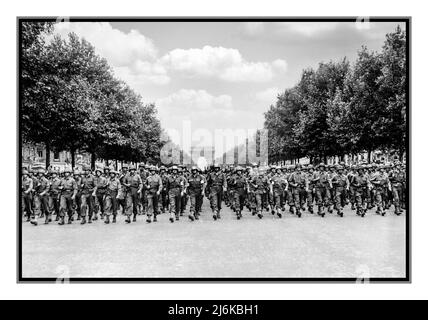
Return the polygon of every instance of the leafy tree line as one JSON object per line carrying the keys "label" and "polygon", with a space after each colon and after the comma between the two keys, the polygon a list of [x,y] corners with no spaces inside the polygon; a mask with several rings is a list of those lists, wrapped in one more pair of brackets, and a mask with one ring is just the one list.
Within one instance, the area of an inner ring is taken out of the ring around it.
{"label": "leafy tree line", "polygon": [[406,34],[398,25],[394,32],[387,34],[381,52],[369,52],[365,46],[358,53],[357,59],[352,66],[346,58],[337,62],[320,63],[316,70],[311,68],[304,70],[298,84],[284,91],[266,113],[264,127],[269,130],[269,153],[270,161],[275,162],[309,157],[311,162],[326,161],[326,157],[337,156],[342,157],[346,154],[369,153],[369,157],[374,150],[395,151],[401,158],[405,152],[406,138],[406,91],[408,80],[406,76]]}
{"label": "leafy tree line", "polygon": [[[112,160],[155,163],[159,161],[161,148],[164,142],[161,138],[162,132],[155,105],[143,103],[141,96],[137,94],[125,83],[116,79],[107,61],[96,54],[94,48],[90,43],[71,32],[67,40],[56,36],[51,41],[46,42],[46,35],[52,32],[54,23],[21,22],[21,103],[20,114],[23,142],[44,143],[48,155],[53,151],[70,151],[72,160],[72,168],[75,164],[75,155],[77,151],[85,151],[91,154],[91,163],[94,168],[96,158]],[[46,167],[49,166],[50,156],[46,157]]]}

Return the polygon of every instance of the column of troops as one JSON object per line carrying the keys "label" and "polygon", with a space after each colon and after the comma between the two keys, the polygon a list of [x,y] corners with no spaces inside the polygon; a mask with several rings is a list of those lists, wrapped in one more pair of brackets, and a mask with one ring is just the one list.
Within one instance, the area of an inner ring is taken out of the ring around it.
{"label": "column of troops", "polygon": [[279,218],[285,216],[287,205],[290,213],[300,218],[303,210],[324,217],[326,213],[336,213],[342,218],[344,213],[343,208],[349,205],[359,216],[364,217],[368,211],[376,207],[376,213],[383,216],[392,207],[396,215],[400,215],[406,208],[406,171],[404,163],[397,162],[390,164],[326,165],[321,163],[315,167],[311,165],[301,165],[273,166],[261,168],[255,164],[247,167],[214,165],[203,171],[196,167],[189,169],[185,166],[160,167],[141,164],[137,166],[123,166],[120,173],[108,167],[104,168],[99,167],[92,171],[90,167],[84,167],[80,170],[67,169],[62,172],[40,168],[22,169],[22,212],[27,221],[36,226],[43,217],[45,225],[53,221],[53,215],[60,225],[71,224],[76,218],[82,225],[101,219],[107,224],[116,222],[118,213],[125,216],[125,223],[136,222],[139,215],[146,215],[146,223],[156,222],[159,214],[169,212],[169,222],[177,221],[183,216],[189,206],[188,218],[193,222],[201,217],[204,196],[209,199],[213,220],[220,220],[222,205],[230,207],[238,220],[242,218],[245,207],[250,215],[263,219],[263,213],[267,212]]}

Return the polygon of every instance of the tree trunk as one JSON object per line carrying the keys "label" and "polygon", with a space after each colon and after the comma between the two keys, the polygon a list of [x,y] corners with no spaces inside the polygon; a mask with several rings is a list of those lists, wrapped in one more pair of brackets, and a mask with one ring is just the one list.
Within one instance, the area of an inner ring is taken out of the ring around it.
{"label": "tree trunk", "polygon": [[118,168],[118,162],[119,161],[115,160],[115,169],[117,172]]}
{"label": "tree trunk", "polygon": [[71,151],[70,149],[71,157],[71,164],[73,170],[75,166],[75,151],[73,148]]}
{"label": "tree trunk", "polygon": [[46,151],[46,157],[45,161],[46,169],[48,169],[50,165],[50,146],[49,142],[47,142],[45,143]]}
{"label": "tree trunk", "polygon": [[371,163],[371,157],[372,151],[370,148],[368,151],[368,163]]}
{"label": "tree trunk", "polygon": [[324,164],[327,165],[327,156],[325,155],[323,156]]}
{"label": "tree trunk", "polygon": [[91,155],[91,166],[92,170],[95,170],[95,166],[96,156],[95,152],[92,152]]}

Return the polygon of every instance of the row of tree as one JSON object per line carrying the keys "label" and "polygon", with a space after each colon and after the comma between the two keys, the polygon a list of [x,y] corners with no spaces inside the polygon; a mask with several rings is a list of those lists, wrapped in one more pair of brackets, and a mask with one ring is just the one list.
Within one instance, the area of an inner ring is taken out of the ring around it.
{"label": "row of tree", "polygon": [[[48,155],[53,151],[70,151],[73,168],[75,164],[75,155],[78,150],[91,153],[92,168],[98,159],[158,163],[162,146],[166,142],[153,104],[144,104],[140,95],[136,94],[129,86],[116,78],[106,60],[97,55],[93,46],[72,32],[66,40],[56,36],[47,42],[47,35],[53,31],[54,23],[22,22],[21,31],[21,105],[20,111],[22,136],[24,142],[44,144]],[[46,156],[46,167],[49,166],[50,156]]]}
{"label": "row of tree", "polygon": [[272,162],[309,157],[311,162],[326,161],[326,157],[366,152],[370,155],[374,150],[395,151],[402,157],[405,150],[407,125],[406,121],[407,93],[408,82],[406,68],[406,34],[398,25],[395,31],[387,35],[381,52],[369,52],[366,47],[362,47],[355,62],[352,66],[347,59],[337,62],[320,63],[317,70],[311,68],[304,70],[298,84],[279,95],[275,104],[265,114],[264,127],[269,130],[269,157]]}

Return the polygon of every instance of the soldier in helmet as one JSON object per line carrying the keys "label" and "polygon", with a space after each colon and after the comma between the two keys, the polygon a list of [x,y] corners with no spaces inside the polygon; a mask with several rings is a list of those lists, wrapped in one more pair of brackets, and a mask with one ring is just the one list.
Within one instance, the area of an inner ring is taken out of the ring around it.
{"label": "soldier in helmet", "polygon": [[[95,189],[94,191],[96,199],[98,203],[101,214],[101,219],[103,219],[105,214],[104,202],[104,198],[106,191],[108,183],[108,179],[104,176],[104,172],[106,172],[106,171],[99,167],[100,168],[96,168],[95,173],[96,174],[95,179]],[[97,214],[97,212],[94,212],[94,216],[93,220],[97,220],[98,219]]]}
{"label": "soldier in helmet", "polygon": [[281,168],[279,167],[272,168],[273,174],[270,179],[270,195],[272,199],[273,215],[275,212],[280,219],[285,210],[284,204],[283,197],[285,191],[288,187],[288,181],[281,173]]}
{"label": "soldier in helmet", "polygon": [[385,211],[386,199],[388,190],[391,190],[391,185],[387,174],[386,173],[383,165],[378,166],[378,173],[370,180],[371,184],[373,184],[374,188],[375,203],[377,207],[376,213],[384,216],[386,212]]}
{"label": "soldier in helmet", "polygon": [[127,176],[128,172],[128,168],[129,168],[127,164],[123,164],[121,169],[121,173],[119,174],[118,172],[118,178],[121,184],[121,188],[119,190],[117,200],[118,198],[118,210],[120,205],[122,208],[122,214],[125,214],[126,206],[126,189],[127,189],[123,184],[124,178]]}
{"label": "soldier in helmet", "polygon": [[216,220],[221,218],[220,214],[222,198],[222,194],[227,190],[227,185],[226,178],[220,169],[221,169],[219,165],[215,164],[213,168],[214,171],[208,175],[207,184],[209,187],[210,192],[209,196],[213,213],[213,219]]}
{"label": "soldier in helmet", "polygon": [[55,213],[56,216],[55,221],[59,221],[59,200],[61,191],[59,188],[61,184],[61,180],[58,175],[58,171],[54,170],[51,170],[50,185],[50,191],[49,189],[50,197],[50,209],[51,213]]}
{"label": "soldier in helmet", "polygon": [[114,170],[109,170],[109,176],[105,195],[104,202],[104,206],[106,214],[104,223],[109,225],[110,221],[110,216],[113,215],[112,223],[116,223],[117,210],[118,205],[117,200],[118,192],[121,187],[121,183],[117,177],[117,172]]}
{"label": "soldier in helmet", "polygon": [[344,168],[340,165],[338,166],[337,167],[337,172],[332,178],[332,184],[334,189],[335,201],[336,208],[337,212],[340,217],[343,217],[343,208],[345,204],[346,198],[346,193],[348,189],[349,191],[349,181],[347,177],[344,173]]}
{"label": "soldier in helmet", "polygon": [[27,169],[23,169],[22,172],[22,180],[21,184],[22,188],[22,198],[24,210],[27,216],[27,221],[31,221],[30,220],[33,215],[32,202],[33,178],[32,180],[29,176],[29,173]]}
{"label": "soldier in helmet", "polygon": [[146,181],[148,174],[149,176],[149,171],[151,167],[149,164],[144,165],[142,162],[139,166],[139,175],[141,179],[142,183],[142,188],[139,196],[140,198],[139,206],[138,207],[139,215],[144,215],[147,213],[148,207],[147,191],[145,185],[146,187]]}
{"label": "soldier in helmet", "polygon": [[260,220],[261,218],[262,220],[263,216],[262,212],[263,208],[262,197],[265,192],[266,185],[268,185],[268,180],[264,176],[260,170],[257,170],[253,175],[249,183],[249,186],[254,195],[255,212],[253,210],[253,215],[256,213]]}
{"label": "soldier in helmet", "polygon": [[71,169],[64,169],[64,177],[61,182],[60,189],[61,189],[60,204],[60,220],[59,225],[64,225],[65,221],[64,220],[66,211],[68,215],[68,224],[72,223],[73,208],[73,204],[77,191],[77,186],[76,182],[72,176],[71,177],[72,171]]}
{"label": "soldier in helmet", "polygon": [[288,183],[291,188],[292,197],[292,201],[291,210],[295,212],[292,213],[296,213],[299,218],[301,217],[302,200],[303,194],[307,185],[306,178],[305,174],[301,170],[301,164],[297,163],[295,167],[295,172],[292,173],[288,179]]}
{"label": "soldier in helmet", "polygon": [[191,173],[187,180],[188,185],[187,189],[190,200],[190,209],[189,218],[192,222],[195,219],[199,219],[199,214],[198,210],[199,206],[199,201],[202,201],[200,196],[204,193],[206,184],[205,179],[199,172],[198,168],[194,165],[191,170]]}
{"label": "soldier in helmet", "polygon": [[243,167],[237,166],[235,170],[235,174],[232,177],[230,181],[230,185],[228,184],[229,188],[230,188],[233,195],[233,207],[235,210],[236,216],[238,220],[242,218],[242,211],[244,206],[245,200],[246,191],[248,188],[248,184],[247,179],[243,173]]}
{"label": "soldier in helmet", "polygon": [[[95,179],[93,175],[89,166],[84,166],[84,174],[81,179],[80,184],[81,182],[81,209],[80,214],[82,219],[81,222],[82,225],[88,221],[88,223],[92,223],[93,216],[94,212],[95,202]],[[86,216],[88,216],[88,220],[86,220]]]}
{"label": "soldier in helmet", "polygon": [[160,175],[162,182],[162,188],[159,200],[160,206],[162,213],[165,213],[168,208],[168,199],[167,184],[168,176],[167,171],[165,166],[161,166],[160,169]]}
{"label": "soldier in helmet", "polygon": [[309,213],[313,214],[314,213],[313,208],[314,197],[315,189],[315,185],[314,180],[315,176],[313,164],[312,166],[311,164],[307,166],[308,171],[306,175],[306,192],[308,209]]}
{"label": "soldier in helmet", "polygon": [[406,174],[404,169],[400,168],[400,164],[396,164],[389,174],[389,179],[391,184],[392,190],[394,209],[394,213],[399,216],[403,211],[404,198],[406,181]]}
{"label": "soldier in helmet", "polygon": [[325,217],[325,208],[330,206],[330,190],[332,186],[330,181],[329,176],[325,171],[325,164],[321,162],[318,166],[318,171],[312,181],[315,183],[316,194],[317,200],[318,209],[318,213],[321,217]]}
{"label": "soldier in helmet", "polygon": [[158,203],[160,194],[163,187],[162,181],[161,177],[157,174],[157,170],[155,166],[149,166],[149,175],[146,177],[145,186],[147,201],[147,223],[151,223],[152,221],[151,217],[153,213],[153,221],[156,222],[157,220],[157,215],[159,212]]}
{"label": "soldier in helmet", "polygon": [[127,188],[126,193],[126,213],[127,217],[125,221],[127,223],[131,222],[130,218],[132,212],[133,215],[133,222],[136,222],[136,217],[138,214],[139,196],[143,187],[143,183],[141,177],[136,172],[136,166],[130,166],[128,175],[124,177],[123,181],[123,185]]}
{"label": "soldier in helmet", "polygon": [[[187,188],[185,188],[181,197],[180,204],[180,216],[183,216],[187,206],[188,198],[187,192]],[[186,166],[184,165],[180,165],[179,168],[179,174],[184,180],[184,184],[187,185],[187,181],[189,174],[189,173]]]}
{"label": "soldier in helmet", "polygon": [[77,215],[77,220],[80,220],[81,218],[81,172],[77,169],[75,169],[74,172],[74,178],[76,182],[77,186],[77,191],[76,196],[74,201],[74,205],[75,211]]}
{"label": "soldier in helmet", "polygon": [[171,166],[171,173],[168,178],[167,182],[167,186],[168,194],[170,202],[170,223],[174,223],[174,217],[177,222],[179,219],[179,215],[181,207],[181,198],[183,195],[186,187],[184,178],[178,174],[179,170],[177,166]]}
{"label": "soldier in helmet", "polygon": [[364,171],[365,169],[363,165],[361,165],[356,168],[357,170],[357,174],[352,180],[351,184],[354,188],[355,194],[355,198],[357,209],[357,214],[364,218],[367,210],[367,201],[368,201],[367,197],[368,193],[367,190],[370,186],[370,182],[368,177]]}
{"label": "soldier in helmet", "polygon": [[34,226],[38,224],[37,217],[45,217],[45,224],[49,223],[51,219],[50,215],[49,204],[49,191],[50,185],[49,181],[45,176],[45,170],[41,168],[38,170],[35,182],[33,185],[34,191],[34,214],[31,222]]}

